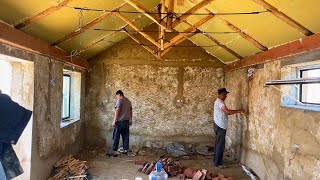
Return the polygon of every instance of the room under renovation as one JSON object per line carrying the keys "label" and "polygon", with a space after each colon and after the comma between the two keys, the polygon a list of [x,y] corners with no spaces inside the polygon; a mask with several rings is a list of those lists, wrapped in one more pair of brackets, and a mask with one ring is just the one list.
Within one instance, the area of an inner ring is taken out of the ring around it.
{"label": "room under renovation", "polygon": [[0,0],[0,180],[215,180],[320,180],[320,1],[315,0],[24,0]]}

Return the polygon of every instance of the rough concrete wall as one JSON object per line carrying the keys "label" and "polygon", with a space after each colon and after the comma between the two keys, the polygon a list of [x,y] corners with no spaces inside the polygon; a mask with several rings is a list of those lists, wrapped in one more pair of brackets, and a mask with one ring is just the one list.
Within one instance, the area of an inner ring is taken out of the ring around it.
{"label": "rough concrete wall", "polygon": [[102,54],[90,60],[91,68],[87,78],[86,125],[86,143],[91,144],[106,144],[110,147],[112,131],[111,123],[113,119],[114,111],[114,95],[117,89],[122,89],[127,97],[132,101],[133,107],[133,118],[134,124],[131,128],[131,145],[136,145],[140,146],[156,142],[157,146],[162,146],[169,142],[176,141],[198,143],[213,143],[212,112],[212,105],[215,98],[215,90],[223,86],[224,82],[223,70],[216,67],[221,67],[221,63],[200,48],[198,49],[189,50],[186,57],[186,50],[172,50],[177,53],[168,53],[167,58],[163,60],[154,60],[153,56],[143,48],[123,45],[116,45]]}
{"label": "rough concrete wall", "polygon": [[[242,118],[243,122],[248,130],[243,132],[244,138],[242,152],[242,162],[258,174],[261,179],[268,179],[264,166],[264,162],[268,170],[271,175],[272,179],[320,179],[320,136],[319,132],[320,126],[320,112],[307,111],[282,107],[280,105],[281,93],[271,87],[264,87],[265,81],[279,79],[281,78],[281,61],[273,61],[275,62],[266,63],[262,69],[258,69],[254,76],[253,80],[248,83],[242,80],[240,87],[249,86],[248,90],[241,88],[240,93],[242,95],[248,94],[249,118]],[[246,71],[242,69],[232,72],[226,74],[226,79],[228,87],[232,88],[231,91],[239,87],[239,77],[246,77]],[[294,143],[299,145],[299,151],[289,167],[289,159],[294,157],[293,152]],[[233,107],[241,107],[239,103],[239,99],[229,99]],[[239,143],[238,139],[230,136],[233,145]],[[237,124],[231,124],[230,129],[239,128]],[[261,152],[263,159],[259,156],[258,152]],[[247,101],[242,99],[241,104]]]}
{"label": "rough concrete wall", "polygon": [[[0,53],[13,57],[34,62],[34,97],[32,135],[31,173],[31,180],[41,180],[46,179],[49,175],[53,164],[60,158],[65,155],[79,151],[83,144],[84,133],[83,126],[83,113],[81,115],[81,120],[64,128],[60,128],[61,117],[62,91],[62,84],[63,68],[68,68],[59,62],[40,55],[17,49],[6,45],[0,44]],[[82,90],[81,97],[81,113],[84,112],[85,78],[85,73],[82,73],[82,82],[81,86]]]}

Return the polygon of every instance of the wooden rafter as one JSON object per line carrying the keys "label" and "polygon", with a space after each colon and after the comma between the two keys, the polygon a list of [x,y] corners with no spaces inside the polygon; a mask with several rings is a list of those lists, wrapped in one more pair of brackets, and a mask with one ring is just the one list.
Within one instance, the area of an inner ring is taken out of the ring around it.
{"label": "wooden rafter", "polygon": [[159,48],[161,47],[160,43],[156,42],[153,38],[144,32],[140,32],[142,31],[133,23],[127,18],[118,12],[115,12],[113,13],[125,22],[140,34],[148,40]]}
{"label": "wooden rafter", "polygon": [[27,34],[8,25],[2,22],[0,22],[0,43],[6,44],[23,50],[43,55],[47,57],[50,57],[67,64],[72,65],[85,69],[86,69],[90,66],[86,60],[79,57],[74,57],[71,59],[66,52],[54,47],[47,43],[39,39]]}
{"label": "wooden rafter", "polygon": [[[164,28],[160,26],[159,28],[160,30],[159,36],[161,48],[160,46],[161,51],[162,50],[164,50],[164,44],[165,32],[165,28]],[[165,13],[164,15],[165,11],[165,0],[161,0],[161,8],[160,10],[161,14],[160,16],[162,22],[165,17]]]}
{"label": "wooden rafter", "polygon": [[144,48],[149,52],[155,56],[155,57],[159,59],[159,56],[157,56],[155,51],[151,49],[147,46],[143,45],[138,39],[129,33],[130,32],[125,31],[126,34],[132,39]]}
{"label": "wooden rafter", "polygon": [[263,7],[269,11],[275,16],[279,18],[283,21],[297,30],[307,36],[314,34],[314,33],[309,30],[305,27],[288,16],[267,2],[263,0],[252,0],[254,1],[258,4]]}
{"label": "wooden rafter", "polygon": [[[222,22],[231,29],[238,33],[240,35],[245,39],[261,50],[264,51],[268,50],[268,48],[252,37],[247,33],[243,31],[239,28],[234,25],[220,16],[217,16],[221,21]],[[206,7],[202,8],[204,9],[209,13],[214,13],[211,10]],[[197,0],[191,0],[189,1],[195,4],[197,3]]]}
{"label": "wooden rafter", "polygon": [[196,23],[187,29],[182,33],[180,33],[176,36],[169,41],[171,42],[169,42],[164,45],[164,49],[166,49],[171,46],[175,44],[177,42],[182,39],[186,36],[188,36],[188,33],[192,33],[196,31],[198,27],[199,27],[208,21],[215,17],[215,15],[211,14],[209,15],[208,15],[200,20]]}
{"label": "wooden rafter", "polygon": [[180,24],[181,23],[194,13],[200,9],[207,5],[213,1],[215,0],[202,0],[202,1],[195,5],[195,6],[191,8],[186,12],[180,16],[173,22],[172,27],[173,28]]}
{"label": "wooden rafter", "polygon": [[20,29],[27,26],[32,23],[53,13],[56,11],[57,11],[67,4],[73,0],[64,0],[58,4],[51,7],[41,12],[34,16],[30,17],[29,17],[25,19],[21,22],[14,26],[14,28],[19,29]]}
{"label": "wooden rafter", "polygon": [[148,9],[143,6],[143,5],[138,2],[134,0],[125,0],[125,1],[136,9],[140,12],[142,13],[149,18],[154,22],[163,28],[166,28],[166,26],[165,22],[161,22],[157,16],[155,14],[151,14]]}
{"label": "wooden rafter", "polygon": [[[88,29],[99,23],[103,20],[112,15],[112,12],[105,12],[100,16],[94,19],[81,28],[79,28],[73,32],[68,34],[65,36],[61,38],[53,43],[51,44],[54,46],[58,45],[59,44],[69,40],[74,37],[82,33]],[[124,7],[128,3],[124,2],[113,10],[114,11],[116,11]]]}
{"label": "wooden rafter", "polygon": [[172,24],[174,16],[174,10],[175,0],[169,0],[168,6],[168,10],[167,25],[167,29],[171,29],[170,30],[172,29]]}
{"label": "wooden rafter", "polygon": [[220,18],[222,22],[226,25],[231,29],[238,33],[240,35],[245,39],[251,43],[256,47],[263,51],[269,50],[268,49],[267,47],[263,45],[255,39],[253,38],[245,32],[240,29],[228,21],[222,18]]}
{"label": "wooden rafter", "polygon": [[[238,58],[239,59],[240,59],[243,57],[241,56],[237,53],[231,49],[224,45],[220,42],[207,33],[206,33],[201,30],[197,28],[197,31],[202,32],[202,34],[203,34],[209,39],[214,42],[219,46],[230,53],[231,54]],[[185,23],[190,26],[192,26],[192,24],[186,20],[184,20],[184,24]]]}
{"label": "wooden rafter", "polygon": [[[84,48],[80,51],[81,53],[86,51],[97,44],[98,44],[104,41],[108,38],[121,31],[129,26],[129,24],[125,24],[125,25],[119,28],[115,31],[104,36],[98,40],[92,43],[86,47]],[[142,17],[143,16],[138,16],[138,17],[131,21],[133,23],[141,19]]]}
{"label": "wooden rafter", "polygon": [[296,56],[313,50],[320,50],[320,33],[319,33],[312,35],[299,40],[294,41],[283,45],[272,48],[267,51],[252,55],[230,64],[228,64],[225,68],[226,71],[230,71],[238,69],[268,62],[276,60],[282,60],[286,57]]}

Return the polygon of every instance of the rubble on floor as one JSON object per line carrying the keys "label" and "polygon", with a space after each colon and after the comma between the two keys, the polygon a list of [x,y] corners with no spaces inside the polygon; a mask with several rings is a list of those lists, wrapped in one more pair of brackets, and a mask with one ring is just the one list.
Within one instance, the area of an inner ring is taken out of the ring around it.
{"label": "rubble on floor", "polygon": [[139,171],[148,175],[153,171],[155,170],[155,164],[158,162],[162,163],[163,167],[163,170],[170,176],[177,176],[179,179],[184,180],[190,180],[188,179],[195,180],[233,180],[233,178],[231,177],[227,177],[221,173],[217,173],[217,174],[211,172],[207,172],[209,171],[205,169],[194,169],[186,167],[183,167],[179,160],[175,160],[170,157],[171,158],[161,157],[159,159],[153,162],[148,162],[141,160],[134,161],[136,165],[142,165],[139,169]]}
{"label": "rubble on floor", "polygon": [[86,175],[88,168],[87,164],[86,166],[86,161],[81,161],[77,159],[76,159],[71,155],[67,156],[66,156],[61,159],[54,164],[52,172],[48,180],[62,180],[73,179],[80,180],[85,179],[87,175]]}

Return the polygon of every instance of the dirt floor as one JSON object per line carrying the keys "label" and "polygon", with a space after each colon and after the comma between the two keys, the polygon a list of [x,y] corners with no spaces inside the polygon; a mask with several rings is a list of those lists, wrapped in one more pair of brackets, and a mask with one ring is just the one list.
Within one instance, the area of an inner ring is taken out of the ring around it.
{"label": "dirt floor", "polygon": [[[161,155],[155,155],[159,153],[149,154],[145,156],[141,156],[129,157],[126,155],[121,155],[117,157],[109,157],[104,153],[94,150],[89,153],[83,154],[78,158],[80,158],[87,161],[89,166],[89,172],[92,179],[103,180],[120,180],[124,179],[133,180],[137,177],[140,177],[147,180],[148,176],[138,171],[141,165],[135,165],[135,160],[141,160],[151,162],[159,158]],[[206,169],[211,172],[216,173],[220,172],[226,176],[230,176],[234,179],[245,180],[250,179],[243,171],[241,167],[238,163],[234,162],[226,162],[227,168],[225,169],[220,169],[213,167],[212,160],[211,156],[200,156],[190,156],[189,159],[180,159],[182,166],[197,169]],[[175,180],[179,178],[173,177],[169,177],[169,179]]]}

